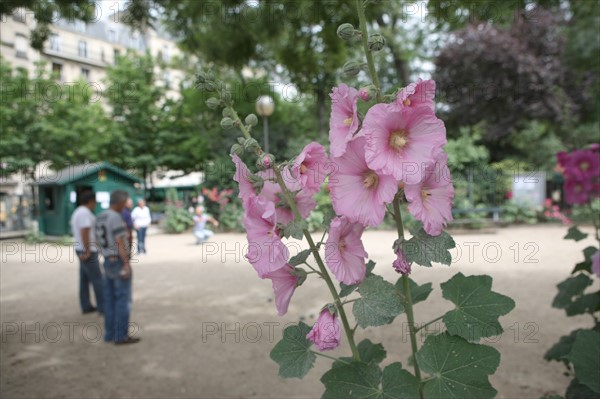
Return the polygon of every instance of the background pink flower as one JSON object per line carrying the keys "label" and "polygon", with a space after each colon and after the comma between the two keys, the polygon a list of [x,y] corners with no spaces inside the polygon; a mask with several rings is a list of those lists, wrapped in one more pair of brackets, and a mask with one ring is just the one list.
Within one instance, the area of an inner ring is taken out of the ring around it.
{"label": "background pink flower", "polygon": [[377,104],[368,111],[363,122],[363,131],[367,141],[365,156],[367,164],[370,168],[409,184],[414,184],[421,181],[424,173],[423,169],[433,163],[435,157],[446,143],[446,133],[444,124],[428,107],[406,108],[402,110],[396,110],[388,104]]}
{"label": "background pink flower", "polygon": [[265,275],[266,278],[271,279],[274,293],[276,306],[279,316],[283,316],[287,312],[290,301],[298,285],[299,277],[292,274],[294,269],[291,265],[287,264],[285,266],[275,271],[269,273]]}
{"label": "background pink flower", "polygon": [[338,157],[345,153],[347,144],[352,138],[353,133],[357,131],[359,124],[357,109],[358,91],[342,83],[338,87],[334,87],[330,96],[332,100],[332,108],[330,118],[330,126],[329,135],[331,156]]}
{"label": "background pink flower", "polygon": [[305,147],[295,160],[292,167],[292,175],[300,179],[300,186],[304,189],[312,193],[318,192],[322,183],[324,182],[326,176],[328,159],[325,148],[320,144],[316,142],[311,142]]}
{"label": "background pink flower", "polygon": [[399,108],[425,106],[432,110],[430,111],[435,111],[435,104],[434,102],[436,85],[434,80],[422,80],[420,77],[417,82],[409,84],[398,93],[394,104]]}
{"label": "background pink flower", "polygon": [[386,204],[392,201],[398,189],[398,183],[393,177],[380,174],[371,169],[367,165],[364,157],[365,153],[365,138],[359,137],[348,144],[345,154],[341,157],[332,159],[331,172],[329,179],[329,185],[333,206],[336,213],[347,217],[351,221],[360,223],[366,226],[377,226],[382,222],[386,211]]}
{"label": "background pink flower", "polygon": [[449,170],[446,164],[446,157],[444,153],[433,167],[428,168],[423,181],[420,183],[412,185],[405,185],[405,195],[409,203],[408,207],[409,211],[415,218],[423,223],[424,230],[430,235],[435,236],[440,234],[445,223],[453,219],[451,211],[452,199],[454,196],[454,191]]}
{"label": "background pink flower", "polygon": [[313,327],[306,337],[308,339],[312,342],[322,351],[335,349],[340,344],[341,338],[341,324],[336,314],[331,314],[328,308],[324,308],[321,312],[318,319]]}
{"label": "background pink flower", "polygon": [[277,227],[277,218],[274,204],[263,197],[259,196],[250,196],[245,205],[245,213],[243,219],[243,223],[247,233],[247,237],[249,245],[246,257],[253,266],[261,278],[265,278],[269,272],[273,272],[285,266],[289,257],[289,251],[280,238]]}
{"label": "background pink flower", "polygon": [[349,285],[355,284],[363,281],[365,277],[366,271],[365,259],[368,255],[365,250],[361,238],[364,228],[361,224],[350,222],[346,217],[342,216],[332,220],[328,234],[328,238],[325,247],[325,260],[329,268],[337,279],[339,281]]}

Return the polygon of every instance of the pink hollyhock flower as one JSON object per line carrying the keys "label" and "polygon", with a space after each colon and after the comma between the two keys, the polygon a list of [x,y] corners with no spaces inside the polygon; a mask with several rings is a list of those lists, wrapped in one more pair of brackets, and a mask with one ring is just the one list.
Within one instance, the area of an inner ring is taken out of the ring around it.
{"label": "pink hollyhock flower", "polygon": [[446,143],[446,133],[444,123],[436,117],[428,107],[408,108],[401,110],[395,110],[387,104],[378,104],[369,109],[363,122],[363,131],[367,141],[365,158],[369,168],[391,176],[408,184],[416,184],[423,179],[424,169],[434,162],[435,157]]}
{"label": "pink hollyhock flower", "polygon": [[324,308],[321,312],[317,321],[311,330],[307,335],[306,338],[312,342],[322,351],[335,349],[340,344],[341,338],[341,324],[337,314],[331,314],[328,308]]}
{"label": "pink hollyhock flower", "polygon": [[592,264],[592,270],[599,278],[600,276],[600,250],[599,250],[594,253],[591,258]]}
{"label": "pink hollyhock flower", "polygon": [[262,196],[250,196],[244,205],[245,209],[245,213],[243,219],[243,223],[247,233],[247,237],[249,245],[246,257],[253,266],[261,278],[265,278],[268,274],[277,270],[285,266],[289,257],[289,251],[279,237],[279,232],[277,228],[277,215],[275,211],[275,205]]}
{"label": "pink hollyhock flower", "polygon": [[292,273],[294,269],[291,265],[287,264],[285,266],[275,271],[266,274],[265,277],[271,280],[274,293],[276,306],[279,316],[283,316],[287,311],[292,296],[298,284],[300,278]]}
{"label": "pink hollyhock flower", "polygon": [[[274,178],[272,171],[264,171],[257,174],[265,179],[264,184],[259,196],[263,197],[274,204],[278,222],[284,225],[294,221],[294,215],[282,193],[281,188],[278,183],[272,181]],[[317,203],[313,198],[313,193],[302,190],[297,179],[293,178],[286,168],[282,174],[286,187],[292,192],[298,192],[295,196],[296,204],[300,213],[303,218],[307,218],[312,210],[316,207]]]}
{"label": "pink hollyhock flower", "polygon": [[305,147],[295,160],[291,169],[291,174],[299,179],[300,186],[305,190],[311,193],[315,193],[320,190],[320,186],[325,180],[328,165],[328,157],[325,149],[320,143],[312,142]]}
{"label": "pink hollyhock flower", "polygon": [[426,106],[433,111],[435,110],[435,105],[434,101],[435,95],[436,84],[434,80],[425,80],[419,79],[416,83],[411,83],[400,91],[397,95],[394,104],[397,108]]}
{"label": "pink hollyhock flower", "polygon": [[567,177],[564,186],[565,196],[565,200],[570,204],[586,204],[589,200],[589,195],[593,190],[593,186],[589,180],[577,180],[573,178]]}
{"label": "pink hollyhock flower", "polygon": [[365,259],[368,255],[364,248],[361,238],[364,228],[361,224],[350,222],[345,216],[332,219],[325,247],[325,260],[329,268],[337,279],[339,281],[349,285],[355,284],[363,281],[366,274],[366,268]]}
{"label": "pink hollyhock flower", "polygon": [[359,122],[357,110],[357,104],[358,94],[357,90],[342,83],[338,87],[334,87],[330,96],[332,100],[332,108],[330,118],[330,126],[329,135],[331,156],[338,157],[345,153],[347,144],[352,139],[352,135],[356,132],[359,126]]}
{"label": "pink hollyhock flower", "polygon": [[454,196],[454,191],[449,170],[446,164],[447,157],[443,152],[433,167],[428,169],[424,179],[421,183],[415,184],[406,184],[404,189],[406,198],[409,202],[408,208],[410,213],[418,220],[423,222],[424,229],[429,235],[436,236],[440,234],[445,223],[453,219],[451,211],[452,199]]}
{"label": "pink hollyhock flower", "polygon": [[398,183],[393,177],[380,174],[367,166],[364,156],[365,138],[359,137],[348,144],[345,154],[341,157],[332,160],[332,171],[329,178],[329,187],[334,209],[337,214],[345,216],[351,221],[360,223],[366,226],[378,226],[382,221],[386,211],[386,204],[392,201],[398,189]]}
{"label": "pink hollyhock flower", "polygon": [[580,180],[592,178],[600,175],[600,153],[590,150],[583,149],[585,150],[578,150],[571,152],[566,160],[564,155],[560,156],[559,161],[560,163],[561,158],[564,163],[561,162],[565,169],[565,175]]}
{"label": "pink hollyhock flower", "polygon": [[411,270],[411,263],[409,262],[408,261],[404,252],[402,249],[398,249],[396,253],[397,257],[395,261],[393,262],[393,266],[396,271],[396,272],[400,273],[404,275],[406,274],[410,274]]}
{"label": "pink hollyhock flower", "polygon": [[234,175],[234,180],[238,182],[239,188],[239,192],[238,197],[242,199],[243,204],[247,201],[250,196],[255,195],[255,190],[252,183],[249,179],[251,172],[238,155],[234,154],[231,157],[236,167],[236,171]]}

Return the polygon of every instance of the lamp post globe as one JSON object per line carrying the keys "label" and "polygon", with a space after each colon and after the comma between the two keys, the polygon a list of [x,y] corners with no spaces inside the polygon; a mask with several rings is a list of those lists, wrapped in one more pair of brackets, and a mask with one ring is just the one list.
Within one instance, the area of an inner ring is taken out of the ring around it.
{"label": "lamp post globe", "polygon": [[269,96],[264,95],[259,97],[256,102],[256,110],[259,115],[263,117],[263,133],[264,139],[263,144],[263,148],[266,153],[269,153],[269,140],[268,121],[268,117],[272,115],[275,109],[275,104],[273,99]]}

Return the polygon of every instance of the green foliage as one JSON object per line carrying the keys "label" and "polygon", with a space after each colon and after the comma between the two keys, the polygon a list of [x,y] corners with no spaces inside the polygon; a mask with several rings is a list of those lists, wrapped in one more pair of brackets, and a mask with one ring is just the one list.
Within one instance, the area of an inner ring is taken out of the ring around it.
{"label": "green foliage", "polygon": [[322,376],[321,381],[326,387],[322,399],[388,399],[417,398],[419,389],[418,380],[411,374],[402,368],[402,364],[397,362],[389,365],[382,371],[376,362],[366,363],[351,363],[332,368]]}
{"label": "green foliage", "polygon": [[36,244],[45,242],[46,240],[45,234],[41,232],[37,232],[32,230],[27,232],[24,238],[25,238],[25,242],[29,244]]}
{"label": "green foliage", "polygon": [[235,198],[225,206],[223,212],[221,212],[218,218],[221,226],[227,231],[242,231],[242,220],[244,212],[243,208],[239,199]]}
{"label": "green foliage", "polygon": [[192,214],[187,210],[180,206],[177,196],[176,190],[171,188],[167,190],[166,194],[167,198],[165,217],[162,222],[165,232],[173,234],[179,234],[189,229],[194,223]]}
{"label": "green foliage", "polygon": [[311,328],[301,321],[297,326],[291,326],[284,328],[283,337],[272,350],[270,354],[271,359],[280,365],[279,375],[284,378],[303,378],[313,366],[316,356],[309,348],[313,344],[305,336],[310,332]]}
{"label": "green foliage", "polygon": [[309,249],[307,249],[300,252],[296,255],[290,258],[291,259],[287,262],[292,266],[297,266],[306,262],[312,251]]}
{"label": "green foliage", "polygon": [[[361,359],[362,363],[372,363],[370,362],[380,363],[386,358],[387,354],[382,344],[374,344],[368,339],[364,339],[357,345],[357,349]],[[333,363],[332,367],[337,367],[352,362],[354,358],[348,357],[342,357]]]}
{"label": "green foliage", "polygon": [[394,285],[384,280],[381,276],[371,275],[364,280],[358,287],[358,291],[362,296],[354,303],[352,311],[359,326],[365,328],[369,326],[378,326],[391,323],[404,309],[402,301],[399,292]]}
{"label": "green foliage", "polygon": [[503,222],[511,224],[535,224],[538,220],[536,211],[530,206],[524,204],[520,204],[510,201],[501,206],[501,218]]}
{"label": "green foliage", "polygon": [[443,231],[439,236],[431,236],[424,231],[423,227],[417,231],[410,231],[414,236],[410,239],[401,243],[401,247],[407,257],[408,261],[416,263],[423,266],[431,267],[433,262],[450,265],[452,260],[449,250],[455,247],[455,242],[449,234]]}
{"label": "green foliage", "polygon": [[443,319],[450,334],[460,336],[466,340],[476,342],[485,337],[500,335],[503,330],[497,318],[508,313],[515,307],[514,301],[510,298],[492,291],[492,278],[486,275],[465,277],[462,273],[458,273],[446,282],[441,284],[443,297],[455,304],[456,308],[446,313]]}
{"label": "green foliage", "polygon": [[587,330],[583,330],[578,332],[567,359],[573,364],[579,383],[585,385],[593,391],[600,394],[600,355],[600,332]]}
{"label": "green foliage", "polygon": [[[426,283],[422,285],[419,285],[411,279],[409,277],[409,289],[411,293],[411,300],[413,305],[420,302],[425,301],[429,296],[433,289],[432,287],[432,283]],[[406,302],[406,296],[403,288],[402,277],[397,280],[395,285],[399,291],[403,302]]]}
{"label": "green foliage", "polygon": [[422,370],[433,375],[423,385],[423,393],[426,398],[448,398],[479,399],[494,398],[497,392],[488,381],[488,376],[495,372],[500,362],[500,353],[492,347],[471,343],[457,336],[451,336],[448,332],[443,334],[427,337],[423,345],[416,356],[419,365]]}
{"label": "green foliage", "polygon": [[572,226],[568,231],[567,235],[565,235],[564,239],[571,239],[577,242],[581,240],[586,238],[588,235],[587,233],[584,233],[579,230],[578,226]]}

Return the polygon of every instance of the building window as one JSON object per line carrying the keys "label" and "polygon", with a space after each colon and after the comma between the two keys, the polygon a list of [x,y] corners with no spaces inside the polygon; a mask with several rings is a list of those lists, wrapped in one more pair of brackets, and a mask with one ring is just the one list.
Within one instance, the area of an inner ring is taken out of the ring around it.
{"label": "building window", "polygon": [[15,37],[15,50],[16,54],[15,54],[17,58],[27,59],[27,46],[28,48],[27,38],[23,35],[18,33]]}
{"label": "building window", "polygon": [[81,68],[81,77],[87,81],[89,81],[90,77],[90,70],[86,68]]}
{"label": "building window", "polygon": [[50,44],[50,50],[58,52],[59,50],[60,52],[60,37],[57,35],[59,34],[52,33],[50,36],[49,42]]}
{"label": "building window", "polygon": [[165,62],[169,62],[170,60],[170,51],[168,45],[163,45],[162,50],[162,60]]}
{"label": "building window", "polygon": [[78,46],[78,52],[79,56],[83,58],[87,58],[87,43],[84,41],[80,40]]}
{"label": "building window", "polygon": [[110,42],[116,42],[116,31],[112,29],[110,29],[108,33],[108,38]]}
{"label": "building window", "polygon": [[117,64],[118,59],[120,56],[120,51],[118,49],[114,49],[114,64]]}
{"label": "building window", "polygon": [[64,80],[62,78],[62,65],[57,63],[52,63],[52,71],[53,75],[55,75],[58,80],[60,81]]}

